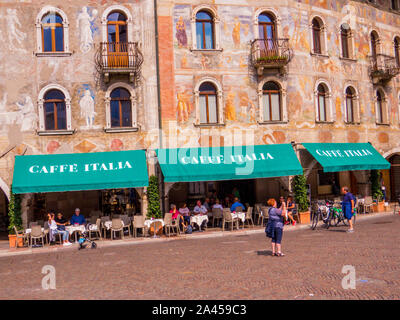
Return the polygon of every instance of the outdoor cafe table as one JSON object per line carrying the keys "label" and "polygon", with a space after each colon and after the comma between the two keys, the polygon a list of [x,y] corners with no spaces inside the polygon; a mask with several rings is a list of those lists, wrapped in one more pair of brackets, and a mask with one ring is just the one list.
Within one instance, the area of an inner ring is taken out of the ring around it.
{"label": "outdoor cafe table", "polygon": [[[106,221],[105,220],[104,225],[107,230],[110,230],[112,225],[112,221]],[[124,225],[124,223],[121,219],[122,225],[123,227]]]}
{"label": "outdoor cafe table", "polygon": [[244,224],[245,219],[245,215],[247,215],[243,212],[233,212],[232,214],[232,218],[236,218],[240,219]]}
{"label": "outdoor cafe table", "polygon": [[195,216],[191,216],[190,221],[191,224],[195,223],[196,224],[199,226],[199,230],[201,226],[204,221],[208,222],[208,220],[209,220],[207,215],[193,215]]}

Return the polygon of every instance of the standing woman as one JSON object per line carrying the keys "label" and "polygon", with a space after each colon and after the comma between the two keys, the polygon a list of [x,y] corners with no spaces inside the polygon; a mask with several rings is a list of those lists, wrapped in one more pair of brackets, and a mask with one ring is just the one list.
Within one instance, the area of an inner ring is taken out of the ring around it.
{"label": "standing woman", "polygon": [[268,204],[271,208],[269,210],[269,215],[267,227],[267,236],[272,239],[272,256],[284,256],[281,250],[281,242],[283,234],[283,217],[286,213],[286,205],[284,201],[279,209],[277,207],[277,203],[275,199],[272,198],[268,200]]}

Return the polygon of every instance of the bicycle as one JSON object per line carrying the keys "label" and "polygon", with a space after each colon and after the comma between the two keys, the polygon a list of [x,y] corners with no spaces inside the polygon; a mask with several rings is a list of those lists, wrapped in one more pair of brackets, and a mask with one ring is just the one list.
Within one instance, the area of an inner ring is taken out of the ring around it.
{"label": "bicycle", "polygon": [[329,211],[325,204],[321,202],[314,202],[312,205],[312,222],[311,227],[313,231],[317,226],[320,220],[322,220],[326,226],[329,222]]}

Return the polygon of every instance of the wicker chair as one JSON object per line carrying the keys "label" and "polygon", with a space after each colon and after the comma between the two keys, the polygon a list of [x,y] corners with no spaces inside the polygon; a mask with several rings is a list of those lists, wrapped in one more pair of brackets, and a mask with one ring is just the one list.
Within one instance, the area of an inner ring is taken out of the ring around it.
{"label": "wicker chair", "polygon": [[166,213],[164,217],[164,231],[166,235],[167,233],[166,231],[168,230],[168,237],[169,237],[171,232],[171,228],[174,229],[175,229],[177,236],[179,233],[179,227],[177,222],[172,220],[172,213]]}
{"label": "wicker chair", "polygon": [[244,223],[246,223],[247,220],[248,222],[249,227],[250,225],[250,221],[254,229],[254,224],[252,216],[253,211],[253,207],[248,207],[248,211],[247,209]]}
{"label": "wicker chair", "polygon": [[37,225],[38,225],[42,227],[44,226],[44,220],[37,220]]}
{"label": "wicker chair", "polygon": [[299,217],[299,215],[298,204],[295,204],[295,208],[292,211],[292,215],[293,219],[295,219],[298,223],[300,222]]}
{"label": "wicker chair", "polygon": [[148,231],[147,228],[144,223],[145,219],[144,216],[140,215],[135,215],[133,218],[132,224],[133,232],[134,237],[137,237],[137,229],[141,229],[142,231],[143,236],[146,237],[147,231]]}
{"label": "wicker chair", "polygon": [[237,221],[240,219],[236,218],[233,218],[229,208],[224,208],[223,211],[222,232],[223,231],[225,230],[225,224],[230,223],[231,225],[231,231],[233,231],[233,224],[236,223],[238,229],[239,226],[238,225],[239,222]]}
{"label": "wicker chair", "polygon": [[370,213],[372,209],[373,204],[373,200],[371,196],[366,196],[364,200],[363,208],[363,212],[366,213]]}
{"label": "wicker chair", "polygon": [[18,248],[19,239],[22,239],[23,243],[23,245],[28,244],[29,247],[29,234],[27,234],[23,231],[18,231],[16,227],[14,225],[14,230],[16,237],[16,247]]}
{"label": "wicker chair", "polygon": [[261,207],[263,206],[262,203],[256,203],[254,207],[253,213],[253,217],[254,221],[258,221],[261,214],[260,215],[261,211]]}
{"label": "wicker chair", "polygon": [[[102,234],[101,219],[99,218],[97,218],[95,224],[91,224],[93,225],[91,227],[94,229],[89,229],[88,231],[89,235],[89,239],[92,240],[94,238],[100,238],[98,239],[102,240],[102,237],[101,232]],[[92,237],[92,233],[94,233],[95,237]],[[95,227],[95,228],[92,227],[96,226]]]}
{"label": "wicker chair", "polygon": [[212,226],[215,227],[215,222],[221,222],[222,224],[223,216],[223,210],[220,208],[213,208],[212,211]]}
{"label": "wicker chair", "polygon": [[119,218],[114,218],[112,219],[111,232],[111,240],[113,240],[116,232],[120,232],[121,238],[124,239],[123,224],[121,219]]}
{"label": "wicker chair", "polygon": [[264,220],[268,220],[268,215],[269,207],[261,207],[261,212],[263,213],[259,216],[258,223],[259,224],[263,226],[264,224]]}
{"label": "wicker chair", "polygon": [[29,228],[33,228],[31,227],[38,225],[38,222],[37,221],[33,221],[29,223]]}
{"label": "wicker chair", "polygon": [[34,225],[33,227],[32,225],[30,236],[30,246],[32,249],[33,241],[34,241],[36,246],[37,240],[37,239],[41,239],[43,247],[45,244],[45,240],[46,238],[41,226],[39,225]]}
{"label": "wicker chair", "polygon": [[124,223],[123,228],[124,232],[126,230],[128,230],[129,237],[131,237],[131,218],[126,215],[121,215],[121,219],[123,222]]}

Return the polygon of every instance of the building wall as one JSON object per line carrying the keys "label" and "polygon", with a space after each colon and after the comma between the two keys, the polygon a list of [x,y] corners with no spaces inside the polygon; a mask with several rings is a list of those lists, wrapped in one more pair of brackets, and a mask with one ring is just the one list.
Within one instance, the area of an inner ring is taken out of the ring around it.
{"label": "building wall", "polygon": [[[225,1],[215,1],[159,0],[159,20],[163,27],[160,31],[160,46],[167,50],[169,42],[173,39],[173,64],[174,78],[171,80],[170,69],[162,70],[161,77],[163,127],[166,132],[179,133],[178,146],[198,146],[210,141],[209,136],[221,136],[213,141],[213,145],[242,144],[243,140],[230,138],[233,134],[248,131],[254,132],[254,144],[266,144],[298,142],[371,142],[382,154],[398,147],[399,121],[400,76],[396,77],[383,87],[389,110],[389,125],[376,125],[375,120],[375,89],[368,74],[370,49],[369,33],[376,29],[381,39],[382,52],[393,56],[393,38],[400,35],[400,15],[362,2],[342,0],[288,0],[282,1],[266,0],[262,2],[249,0]],[[257,95],[260,83],[269,77],[265,74],[259,78],[249,61],[250,41],[257,37],[254,33],[256,14],[263,10],[276,13],[280,22],[278,34],[283,38],[288,38],[294,55],[288,66],[286,75],[270,74],[269,78],[277,80],[286,88],[287,122],[272,124],[258,124],[259,106]],[[196,113],[194,94],[196,84],[205,77],[212,77],[222,86],[225,126],[198,127],[194,126]],[[193,12],[199,5],[206,5],[217,14],[221,51],[215,50],[211,52],[192,50],[192,36],[191,21]],[[331,89],[333,123],[316,123],[314,92],[318,80],[324,80]],[[311,21],[314,16],[320,17],[325,23],[326,29],[327,57],[311,56]],[[344,120],[346,86],[351,84],[357,90],[359,98],[360,124],[346,124]],[[344,21],[351,26],[354,36],[354,61],[340,59],[340,26]],[[184,25],[187,42],[178,39],[176,25]],[[188,110],[188,119],[178,113],[182,106]],[[160,55],[170,64],[170,53],[164,52]]]}
{"label": "building wall", "polygon": [[[12,182],[14,155],[93,152],[144,149],[150,142],[147,138],[147,133],[158,126],[157,105],[157,88],[155,54],[154,13],[153,0],[123,0],[85,1],[81,0],[15,1],[0,0],[0,37],[3,41],[0,51],[0,177],[9,187]],[[123,6],[132,16],[132,40],[138,42],[144,57],[140,84],[131,83],[128,76],[114,76],[108,84],[96,72],[95,58],[100,42],[105,41],[103,37],[102,18],[104,12],[112,6],[117,10]],[[71,97],[71,118],[73,135],[38,136],[39,122],[38,100],[40,92],[45,86],[53,84],[63,86]],[[135,132],[117,133],[105,133],[106,120],[105,93],[109,87],[117,82],[124,82],[136,92],[137,115],[139,130]],[[40,11],[48,5],[63,11],[68,20],[69,48],[71,55],[65,56],[37,56],[37,47],[36,20]],[[95,103],[94,124],[87,123],[81,112],[81,100],[86,90],[90,90],[90,95]]]}

